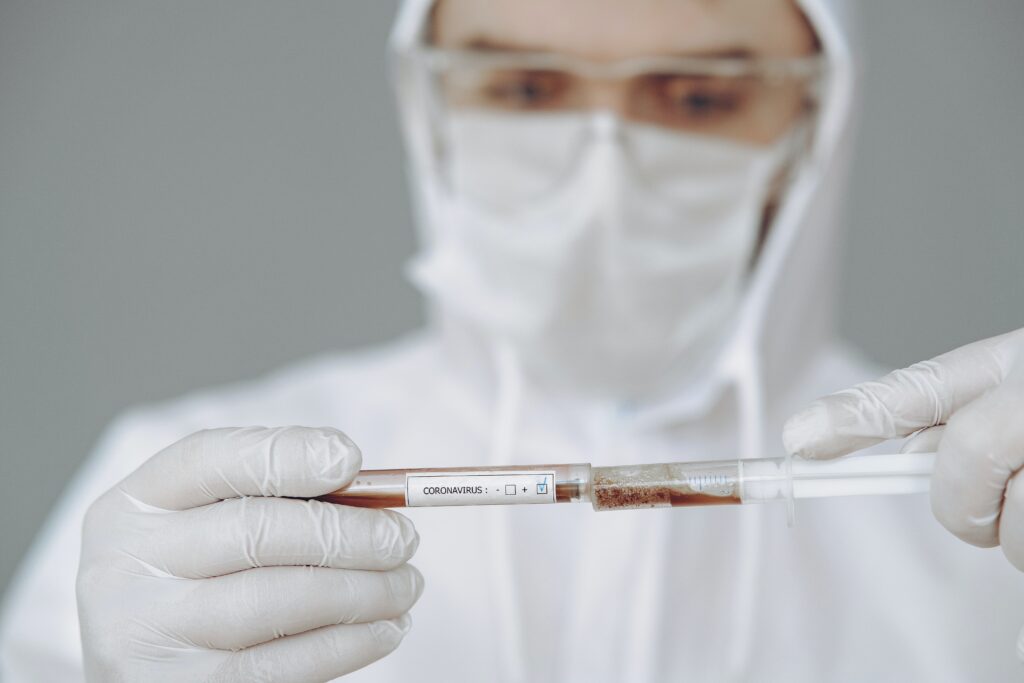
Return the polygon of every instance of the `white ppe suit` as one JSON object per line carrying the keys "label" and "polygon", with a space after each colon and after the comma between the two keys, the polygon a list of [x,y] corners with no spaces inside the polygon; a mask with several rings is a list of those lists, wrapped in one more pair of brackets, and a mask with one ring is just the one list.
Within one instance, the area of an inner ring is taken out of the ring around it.
{"label": "white ppe suit", "polygon": [[[595,513],[586,505],[409,509],[422,540],[413,561],[425,578],[424,594],[413,610],[415,623],[398,651],[345,679],[357,681],[813,681],[830,680],[997,681],[1021,675],[1013,650],[1024,592],[1019,574],[999,553],[978,551],[949,535],[932,517],[926,496],[901,498],[841,499],[800,503],[796,528],[786,528],[785,511],[769,506]],[[854,69],[845,15],[826,1],[806,0],[802,4],[820,38],[832,71],[832,83],[817,122],[811,159],[799,172],[783,201],[711,372],[670,392],[622,403],[541,390],[504,350],[441,296],[431,298],[432,325],[425,332],[371,351],[313,359],[260,380],[133,411],[117,420],[67,492],[23,567],[6,604],[0,654],[5,682],[83,680],[74,588],[83,513],[93,500],[169,443],[199,429],[238,425],[329,425],[343,430],[361,448],[366,468],[572,462],[611,464],[780,455],[783,419],[812,398],[881,374],[834,341],[832,313],[838,204],[847,164]],[[400,91],[414,177],[420,201],[424,151],[414,95]],[[400,13],[393,39],[401,45],[423,20],[424,2],[412,2]]]}

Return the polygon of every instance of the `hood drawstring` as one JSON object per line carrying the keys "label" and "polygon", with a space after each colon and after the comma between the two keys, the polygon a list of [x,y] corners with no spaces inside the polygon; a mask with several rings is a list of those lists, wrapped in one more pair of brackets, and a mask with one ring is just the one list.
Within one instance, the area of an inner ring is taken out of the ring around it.
{"label": "hood drawstring", "polygon": [[[645,556],[646,571],[640,586],[633,586],[632,609],[621,616],[630,623],[623,632],[630,635],[622,656],[630,663],[631,680],[644,681],[657,679],[660,632],[663,614],[664,587],[669,580],[664,554],[670,539],[670,519],[658,514],[644,530],[633,549]],[[489,555],[494,579],[496,608],[499,615],[501,679],[508,683],[519,683],[529,680],[522,614],[520,608],[510,515],[507,508],[499,506],[487,512],[496,516]],[[736,539],[736,571],[734,580],[732,624],[733,628],[726,674],[728,680],[746,680],[751,660],[758,612],[757,598],[758,564],[762,548],[761,517],[756,510],[746,509],[739,517]],[[513,346],[499,341],[493,347],[492,357],[496,382],[496,389],[490,447],[490,463],[496,465],[516,461],[515,447],[521,426],[524,401],[525,380],[520,361]],[[762,367],[757,353],[745,344],[729,355],[726,368],[736,393],[739,431],[739,455],[743,458],[763,457],[766,431]],[[628,446],[623,440],[621,425],[605,414],[606,424],[595,426],[604,447],[617,450]],[[586,629],[585,605],[574,605],[574,612],[583,611],[567,625],[572,630]],[[581,633],[569,633],[567,642],[580,646]],[[585,577],[579,577],[580,587],[588,584]],[[588,596],[577,593],[576,600],[586,600]],[[588,556],[587,547],[581,547],[580,552]],[[596,540],[588,535],[588,546]],[[607,428],[615,421],[616,429]]]}
{"label": "hood drawstring", "polygon": [[640,585],[633,602],[634,608],[629,616],[633,624],[628,631],[630,635],[629,646],[626,652],[626,661],[630,662],[630,679],[639,682],[646,681],[652,683],[663,679],[664,672],[660,671],[665,613],[665,587],[670,580],[667,553],[672,536],[670,523],[672,511],[660,511],[645,528],[643,555],[647,560],[643,563],[644,572],[640,577]]}
{"label": "hood drawstring", "polygon": [[[733,598],[733,617],[734,633],[731,643],[727,672],[729,680],[749,680],[748,669],[751,659],[757,616],[757,594],[756,587],[763,535],[760,525],[761,517],[758,510],[748,508],[740,512],[736,538],[737,559]],[[764,446],[766,433],[763,378],[759,355],[746,346],[733,355],[730,369],[737,394],[740,435],[740,457],[745,459],[764,457]]]}
{"label": "hood drawstring", "polygon": [[[501,663],[501,680],[511,683],[527,682],[525,647],[522,630],[522,616],[520,612],[511,534],[511,522],[508,507],[496,506],[487,512],[496,518],[490,536],[490,559],[497,613],[504,616],[496,621],[501,633],[498,646]],[[512,346],[499,340],[493,348],[493,361],[497,387],[490,445],[490,463],[495,466],[514,462],[513,453],[523,400],[523,377],[518,358]]]}
{"label": "hood drawstring", "polygon": [[[642,585],[633,587],[632,609],[621,617],[631,623],[623,632],[629,634],[623,656],[630,663],[631,681],[656,680],[665,585],[669,579],[664,554],[670,539],[670,519],[658,514],[644,530],[633,549],[645,556],[648,570],[642,578]],[[529,680],[518,589],[509,509],[499,506],[487,512],[496,515],[489,554],[494,578],[496,608],[503,618],[498,620],[500,636],[501,679],[509,683],[519,683]],[[760,515],[748,508],[739,517],[736,539],[736,566],[732,619],[733,629],[727,671],[728,680],[745,680],[751,660],[757,617],[758,560],[761,554]],[[516,461],[515,447],[521,426],[525,379],[518,356],[511,345],[499,342],[493,346],[492,356],[496,381],[496,392],[490,444],[490,463],[496,465]],[[766,431],[762,369],[757,354],[745,345],[730,354],[727,369],[736,392],[740,438],[739,453],[742,458],[763,457]],[[621,425],[605,414],[606,423],[595,427],[605,448],[616,450],[624,447]],[[568,625],[571,630],[586,629],[586,606],[576,604],[574,611],[584,610]],[[568,642],[578,645],[581,633],[569,633]],[[580,577],[580,587],[588,583],[584,577]],[[580,552],[587,556],[587,547],[581,547]],[[588,597],[577,593],[576,600]],[[615,421],[616,429],[607,428]]]}
{"label": "hood drawstring", "polygon": [[[632,564],[628,557],[644,556],[646,570],[636,586],[621,586],[622,591],[629,592],[631,609],[620,616],[625,621],[620,632],[627,636],[622,656],[629,665],[629,679],[638,683],[658,680],[658,659],[665,584],[669,579],[665,554],[670,538],[670,519],[662,513],[651,520],[634,540],[632,551],[617,559],[625,567]],[[500,679],[507,683],[520,683],[530,680],[518,586],[509,509],[501,505],[487,512],[496,516],[490,539],[490,561],[495,583],[494,601],[499,615],[501,672]],[[511,345],[499,342],[492,346],[496,388],[490,447],[490,462],[493,466],[517,461],[515,448],[521,426],[524,401],[525,379],[520,359]],[[579,590],[574,592],[573,617],[567,625],[566,643],[575,654],[586,656],[589,648],[578,647],[590,639],[586,636],[590,622],[588,610],[595,596]],[[602,552],[601,534],[596,526],[588,525],[579,550],[576,587],[581,588],[591,585],[587,578],[594,566],[583,559]],[[591,431],[602,448],[617,451],[624,447],[621,424],[606,414],[599,414]],[[600,521],[601,528],[613,526],[616,521],[633,524],[627,517],[616,517]],[[566,662],[570,680],[575,667]],[[611,558],[602,556],[599,561],[608,562]],[[599,595],[607,586],[600,585]]]}
{"label": "hood drawstring", "polygon": [[[670,511],[652,511],[641,520],[627,513],[593,513],[573,532],[579,535],[573,575],[566,585],[568,610],[556,676],[551,681],[621,680],[639,683],[650,683],[664,678],[659,670],[663,638],[664,590],[669,569],[666,556],[671,516]],[[592,459],[600,462],[633,461],[626,451],[631,445],[614,412],[597,407],[589,416]],[[607,644],[595,650],[594,642]]]}

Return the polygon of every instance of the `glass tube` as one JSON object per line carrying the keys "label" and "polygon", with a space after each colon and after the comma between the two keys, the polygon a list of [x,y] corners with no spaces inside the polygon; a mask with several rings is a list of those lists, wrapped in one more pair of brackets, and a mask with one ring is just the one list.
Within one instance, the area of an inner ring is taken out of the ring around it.
{"label": "glass tube", "polygon": [[349,486],[319,498],[326,501],[351,506],[378,508],[425,506],[519,504],[591,502],[595,510],[612,510],[709,505],[731,505],[778,501],[791,503],[796,498],[919,493],[927,490],[936,455],[929,453],[845,457],[829,461],[808,461],[774,458],[592,467],[587,463],[517,466],[436,468],[360,471]]}

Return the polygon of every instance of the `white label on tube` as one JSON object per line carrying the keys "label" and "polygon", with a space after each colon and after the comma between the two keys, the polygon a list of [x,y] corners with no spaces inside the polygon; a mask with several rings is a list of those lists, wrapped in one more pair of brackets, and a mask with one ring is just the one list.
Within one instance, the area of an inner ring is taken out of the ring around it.
{"label": "white label on tube", "polygon": [[555,502],[555,475],[553,471],[525,471],[505,472],[482,471],[478,472],[461,472],[457,474],[406,474],[406,506],[411,507],[477,505],[535,504]]}

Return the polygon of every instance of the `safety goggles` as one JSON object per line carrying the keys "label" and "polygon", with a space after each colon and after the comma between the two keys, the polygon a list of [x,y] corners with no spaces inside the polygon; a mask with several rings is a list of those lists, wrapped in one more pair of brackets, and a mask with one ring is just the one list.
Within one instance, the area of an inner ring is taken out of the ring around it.
{"label": "safety goggles", "polygon": [[[780,58],[711,57],[650,57],[604,62],[551,53],[478,50],[450,50],[421,45],[407,54],[426,82],[435,152],[443,167],[458,162],[460,155],[473,153],[452,129],[454,119],[520,121],[527,128],[545,120],[558,121],[558,138],[524,142],[524,154],[534,154],[538,178],[537,187],[548,187],[572,168],[595,129],[588,114],[597,113],[621,122],[622,140],[633,161],[644,171],[645,159],[631,151],[630,131],[652,130],[660,134],[683,134],[745,146],[768,147],[807,131],[825,85],[826,66],[820,57]],[[805,137],[794,149],[805,146]]]}

